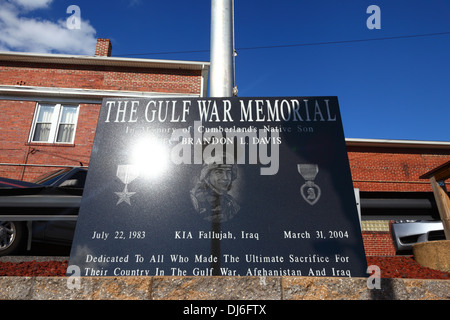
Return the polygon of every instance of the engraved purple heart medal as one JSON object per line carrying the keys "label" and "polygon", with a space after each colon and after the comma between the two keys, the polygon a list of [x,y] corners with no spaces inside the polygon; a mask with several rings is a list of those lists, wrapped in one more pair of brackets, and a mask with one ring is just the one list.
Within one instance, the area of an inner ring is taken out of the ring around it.
{"label": "engraved purple heart medal", "polygon": [[311,205],[313,205],[317,203],[321,195],[321,190],[319,186],[314,183],[314,180],[319,171],[319,168],[317,164],[298,164],[298,171],[305,180],[305,184],[301,185],[300,192],[303,199]]}

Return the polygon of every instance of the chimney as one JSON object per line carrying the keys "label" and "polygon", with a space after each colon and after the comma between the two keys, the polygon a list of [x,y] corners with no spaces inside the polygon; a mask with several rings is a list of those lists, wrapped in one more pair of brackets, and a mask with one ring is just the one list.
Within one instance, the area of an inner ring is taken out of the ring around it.
{"label": "chimney", "polygon": [[111,56],[112,46],[110,40],[111,39],[97,39],[96,49],[95,52],[95,56],[102,56],[109,57]]}

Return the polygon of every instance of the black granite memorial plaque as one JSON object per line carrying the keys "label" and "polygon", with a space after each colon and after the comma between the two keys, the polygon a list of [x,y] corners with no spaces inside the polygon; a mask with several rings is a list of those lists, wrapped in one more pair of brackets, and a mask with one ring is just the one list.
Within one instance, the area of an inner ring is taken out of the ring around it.
{"label": "black granite memorial plaque", "polygon": [[268,98],[201,98],[105,99],[102,105],[69,263],[80,268],[81,276],[185,276],[235,275],[240,276],[311,276],[366,277],[366,261],[337,97],[272,97]]}

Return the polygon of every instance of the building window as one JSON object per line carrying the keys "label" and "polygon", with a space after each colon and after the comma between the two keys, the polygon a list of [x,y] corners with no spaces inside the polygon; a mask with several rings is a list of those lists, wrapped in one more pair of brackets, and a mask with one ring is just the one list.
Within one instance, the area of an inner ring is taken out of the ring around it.
{"label": "building window", "polygon": [[73,143],[74,139],[78,115],[79,107],[80,106],[56,104],[38,104],[30,136],[30,142],[51,143]]}

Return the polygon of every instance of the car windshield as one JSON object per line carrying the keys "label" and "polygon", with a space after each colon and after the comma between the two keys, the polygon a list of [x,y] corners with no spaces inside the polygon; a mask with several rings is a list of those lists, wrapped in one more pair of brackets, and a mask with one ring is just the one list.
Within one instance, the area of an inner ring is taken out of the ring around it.
{"label": "car windshield", "polygon": [[49,185],[51,184],[60,178],[62,174],[64,174],[70,170],[70,168],[63,168],[65,169],[61,169],[49,172],[40,176],[33,181],[33,183],[44,185]]}

